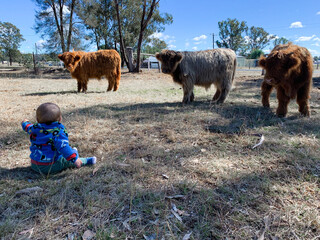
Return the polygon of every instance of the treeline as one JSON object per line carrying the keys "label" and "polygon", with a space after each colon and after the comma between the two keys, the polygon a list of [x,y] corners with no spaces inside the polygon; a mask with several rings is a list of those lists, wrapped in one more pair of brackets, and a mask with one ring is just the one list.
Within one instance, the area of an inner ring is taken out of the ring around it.
{"label": "treeline", "polygon": [[[166,42],[157,38],[151,36],[156,32],[163,32],[165,25],[173,23],[173,16],[167,13],[160,13],[159,8],[160,0],[50,0],[46,1],[40,0],[33,0],[36,4],[35,22],[34,29],[44,40],[42,46],[43,51],[54,56],[58,53],[75,50],[87,50],[93,43],[97,49],[115,49],[121,53],[122,60],[132,72],[139,72],[140,64],[140,52],[152,53],[158,52],[167,47]],[[287,39],[278,37],[270,34],[261,27],[247,26],[247,22],[229,18],[226,20],[218,22],[219,32],[219,39],[215,42],[218,47],[232,48],[237,54],[253,59],[258,58],[269,44],[274,45],[288,43]],[[0,60],[5,60],[22,62],[30,62],[30,54],[21,54],[18,49],[24,39],[17,27],[10,23],[6,22],[0,22]],[[132,47],[137,54],[136,65],[133,69],[129,68],[128,60],[125,51],[126,47]]]}
{"label": "treeline", "polygon": [[217,46],[220,47],[231,48],[241,56],[245,56],[250,59],[255,59],[260,57],[263,53],[263,49],[273,42],[273,46],[274,45],[289,43],[287,39],[283,37],[279,37],[270,34],[261,27],[256,27],[254,26],[248,27],[246,21],[241,21],[241,22],[236,19],[232,19],[228,18],[228,19],[224,21],[218,22],[219,31],[219,35],[220,41],[218,39],[216,42]]}
{"label": "treeline", "polygon": [[[156,32],[160,32],[164,30],[164,25],[172,23],[172,16],[167,13],[160,13],[159,8],[159,4],[160,0],[58,0],[33,0],[36,4],[37,8],[35,15],[36,19],[34,29],[45,40],[42,46],[46,52],[54,53],[58,53],[75,50],[83,50],[88,49],[89,45],[94,44],[97,49],[108,49],[113,48],[120,52],[124,63],[128,66],[128,61],[124,52],[127,46],[134,48],[138,54],[137,59],[137,66],[129,71],[134,71],[139,72],[140,64],[140,51],[154,53],[168,46],[161,40],[152,38],[151,35]],[[15,29],[17,33],[17,38],[7,40],[5,45],[12,45],[2,47],[0,43],[2,58],[9,57],[11,63],[17,56],[17,50],[23,40],[24,40],[19,31],[13,24],[4,22],[0,28],[0,41],[1,43],[1,29],[5,29],[9,32]]]}
{"label": "treeline", "polygon": [[48,1],[38,0],[34,0],[37,6],[35,27],[36,33],[40,33],[43,38],[47,40],[44,45],[47,50],[53,52],[65,52],[74,49],[76,50],[87,49],[86,43],[95,44],[98,49],[108,49],[113,48],[120,52],[124,63],[129,67],[128,60],[125,53],[126,46],[134,47],[137,52],[137,66],[129,71],[139,72],[140,66],[140,53],[143,48],[153,40],[149,37],[155,32],[164,30],[164,25],[172,23],[172,15],[165,13],[160,14],[159,7],[160,0],[60,0],[52,0]]}

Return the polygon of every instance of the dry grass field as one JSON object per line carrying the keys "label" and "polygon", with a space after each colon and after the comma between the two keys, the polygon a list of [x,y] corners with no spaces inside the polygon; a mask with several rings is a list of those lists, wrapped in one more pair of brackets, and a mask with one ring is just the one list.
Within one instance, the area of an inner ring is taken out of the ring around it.
{"label": "dry grass field", "polygon": [[[69,73],[45,75],[41,79],[0,77],[1,128],[0,143],[0,239],[7,239],[167,239],[270,239],[320,240],[320,75],[315,74],[311,98],[311,118],[300,117],[297,104],[292,100],[287,118],[279,118],[274,115],[277,104],[274,92],[271,97],[271,110],[262,108],[260,97],[261,71],[238,71],[232,91],[224,104],[219,106],[210,104],[214,89],[195,88],[195,102],[189,105],[181,105],[182,91],[169,77],[154,70],[145,70],[139,74],[123,73],[119,90],[115,92],[106,92],[107,81],[90,80],[87,94],[76,94],[76,80],[70,78]],[[80,169],[69,169],[55,175],[41,176],[31,172],[29,158],[29,138],[22,130],[19,123],[25,118],[35,122],[35,110],[39,104],[50,101],[59,104],[63,113],[63,122],[69,133],[71,145],[76,146],[81,156],[97,156],[98,162],[95,167],[84,167]],[[264,135],[264,141],[260,146],[253,148]]]}

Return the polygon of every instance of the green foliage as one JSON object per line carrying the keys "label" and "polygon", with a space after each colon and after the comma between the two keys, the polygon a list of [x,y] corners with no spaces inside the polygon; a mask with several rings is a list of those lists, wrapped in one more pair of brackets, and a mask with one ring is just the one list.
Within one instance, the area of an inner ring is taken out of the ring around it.
{"label": "green foliage", "polygon": [[114,47],[114,43],[117,41],[117,37],[115,25],[115,10],[112,5],[112,1],[98,0],[80,0],[76,12],[79,17],[82,21],[84,25],[89,32],[86,37],[91,43],[95,43],[98,49],[109,49]]}
{"label": "green foliage", "polygon": [[[104,49],[114,48],[119,41],[118,24],[117,22],[115,9],[113,1],[97,0],[80,0],[76,12],[82,22],[89,31],[87,36],[91,43],[96,43],[97,49],[106,48]],[[137,48],[141,24],[141,18],[143,10],[143,1],[135,0],[124,0],[119,2],[119,10],[123,39],[125,46]],[[149,36],[150,36],[155,32],[160,32],[164,30],[164,25],[172,23],[172,15],[165,13],[161,14],[159,10],[159,4],[157,4],[153,12],[152,16],[144,33],[144,45],[150,42]],[[147,8],[152,1],[147,0]]]}
{"label": "green foliage", "polygon": [[290,41],[289,40],[283,37],[279,38],[274,39],[274,46],[276,46],[280,44],[286,44]]}
{"label": "green foliage", "polygon": [[250,59],[257,59],[262,55],[264,55],[263,51],[259,49],[256,49],[252,51],[251,52],[248,57]]}
{"label": "green foliage", "polygon": [[[124,40],[126,46],[137,47],[140,30],[142,11],[142,7],[143,1],[135,0],[126,0],[122,1],[122,5],[120,9],[120,14],[122,21],[121,21]],[[171,24],[173,21],[172,15],[166,13],[160,14],[159,7],[159,3],[155,8],[153,12],[152,16],[143,34],[145,41],[148,41],[148,37],[152,35],[155,32],[162,32],[164,29],[164,25]]]}
{"label": "green foliage", "polygon": [[255,27],[253,26],[247,31],[249,51],[251,52],[255,50],[261,50],[267,46],[271,40],[275,38],[275,36],[273,35],[271,35],[267,32],[261,27]]}
{"label": "green foliage", "polygon": [[0,22],[0,49],[2,49],[3,53],[3,57],[8,57],[10,62],[10,65],[12,65],[12,61],[19,56],[20,53],[18,49],[20,46],[21,42],[25,40],[21,34],[19,29],[14,25],[8,22]]}
{"label": "green foliage", "polygon": [[35,16],[35,29],[36,33],[41,33],[41,37],[47,39],[43,47],[50,52],[63,52],[68,51],[73,48],[78,50],[83,48],[83,26],[78,19],[77,15],[75,13],[75,9],[78,5],[78,1],[74,0],[67,0],[63,1],[59,0],[52,0],[48,1],[38,0],[34,0],[36,4],[38,9]]}
{"label": "green foliage", "polygon": [[242,21],[243,22],[240,22],[236,19],[231,19],[229,18],[225,21],[218,22],[219,30],[219,36],[221,40],[222,41],[216,41],[217,46],[220,47],[230,48],[235,51],[237,52],[244,43],[244,37],[241,35],[246,32],[248,28],[246,22]]}
{"label": "green foliage", "polygon": [[165,41],[161,40],[157,38],[151,38],[150,42],[149,44],[145,44],[143,48],[143,52],[146,53],[155,54],[156,52],[160,52],[161,50],[166,48],[168,47]]}
{"label": "green foliage", "polygon": [[33,57],[31,53],[27,53],[29,54],[22,54],[21,61],[22,65],[27,68],[32,68],[33,66]]}

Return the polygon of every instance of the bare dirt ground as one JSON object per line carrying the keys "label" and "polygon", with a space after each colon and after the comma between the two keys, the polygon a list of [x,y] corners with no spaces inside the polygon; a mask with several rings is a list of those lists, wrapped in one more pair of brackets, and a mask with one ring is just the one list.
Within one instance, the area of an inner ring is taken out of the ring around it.
{"label": "bare dirt ground", "polygon": [[[153,70],[144,70],[139,74],[123,72],[119,90],[115,92],[106,92],[108,81],[90,80],[87,94],[76,94],[76,82],[66,71],[53,71],[41,74],[41,78],[23,77],[21,72],[4,71],[0,72],[1,133],[0,138],[0,239],[88,239],[88,235],[96,239],[309,239],[319,239],[320,231],[320,74],[315,73],[310,103],[312,112],[310,118],[300,117],[297,104],[292,100],[287,118],[279,118],[274,115],[277,104],[275,93],[271,97],[271,110],[262,108],[260,97],[261,71],[255,69],[245,70],[239,69],[237,73],[233,88],[225,103],[220,106],[209,103],[215,89],[195,88],[195,102],[189,105],[181,105],[182,89],[172,81],[170,77]],[[62,108],[63,122],[69,132],[71,144],[78,148],[80,155],[85,156],[95,155],[98,159],[97,166],[69,170],[45,178],[30,171],[28,136],[21,130],[20,123],[25,118],[35,122],[35,109],[43,102],[54,102]],[[38,191],[22,194],[17,191],[38,186]],[[265,140],[260,146],[252,148],[263,136]]]}

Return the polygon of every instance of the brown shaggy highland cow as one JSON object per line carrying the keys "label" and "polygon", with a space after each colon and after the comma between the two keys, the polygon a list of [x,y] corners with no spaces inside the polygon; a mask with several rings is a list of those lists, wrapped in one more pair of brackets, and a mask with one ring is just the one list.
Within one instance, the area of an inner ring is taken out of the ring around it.
{"label": "brown shaggy highland cow", "polygon": [[99,80],[104,76],[108,79],[109,85],[107,91],[113,90],[116,91],[119,86],[121,75],[121,60],[120,56],[117,51],[113,50],[100,50],[95,52],[88,52],[88,53],[80,51],[67,52],[58,55],[58,58],[63,61],[66,67],[70,72],[73,78],[77,79],[78,87],[78,92],[82,91],[85,92],[87,91],[87,85],[90,78],[96,78]]}
{"label": "brown shaggy highland cow", "polygon": [[270,107],[269,98],[273,88],[276,88],[277,92],[278,106],[276,113],[279,117],[285,117],[288,110],[287,110],[290,99],[296,99],[299,106],[299,112],[305,116],[310,116],[309,104],[310,92],[312,84],[312,77],[313,65],[312,56],[306,48],[288,43],[290,44],[279,45],[275,47],[267,57],[261,57],[259,61],[259,65],[266,70],[266,73],[261,87],[262,103],[264,107]]}

